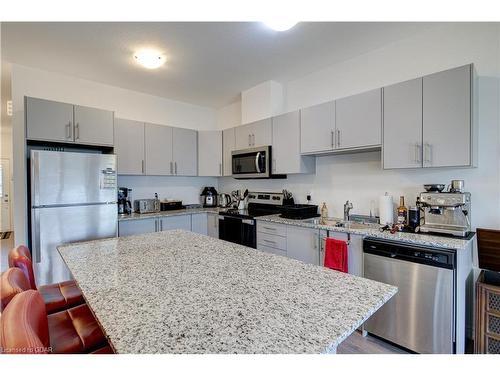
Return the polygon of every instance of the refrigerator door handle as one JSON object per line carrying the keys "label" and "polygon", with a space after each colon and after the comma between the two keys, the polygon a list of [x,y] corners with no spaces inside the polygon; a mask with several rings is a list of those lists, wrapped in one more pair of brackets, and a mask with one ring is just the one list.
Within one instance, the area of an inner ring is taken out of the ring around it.
{"label": "refrigerator door handle", "polygon": [[32,247],[32,255],[35,263],[41,263],[41,255],[40,232],[40,217],[39,219],[40,214],[38,209],[34,209],[33,211],[32,228],[32,242],[33,240]]}
{"label": "refrigerator door handle", "polygon": [[32,205],[37,206],[39,205],[39,153],[37,152],[33,152],[31,159],[32,166],[31,171],[32,197]]}

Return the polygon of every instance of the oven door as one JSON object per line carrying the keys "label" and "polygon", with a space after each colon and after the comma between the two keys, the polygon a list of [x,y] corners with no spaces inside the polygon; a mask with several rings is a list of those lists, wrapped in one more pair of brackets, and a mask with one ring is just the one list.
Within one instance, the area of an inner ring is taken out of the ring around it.
{"label": "oven door", "polygon": [[228,216],[219,215],[219,239],[235,243],[254,248],[256,248],[256,233],[255,220],[251,219],[245,219]]}
{"label": "oven door", "polygon": [[270,162],[271,158],[270,153],[270,146],[263,147],[233,151],[232,154],[232,176],[235,178],[270,178]]}

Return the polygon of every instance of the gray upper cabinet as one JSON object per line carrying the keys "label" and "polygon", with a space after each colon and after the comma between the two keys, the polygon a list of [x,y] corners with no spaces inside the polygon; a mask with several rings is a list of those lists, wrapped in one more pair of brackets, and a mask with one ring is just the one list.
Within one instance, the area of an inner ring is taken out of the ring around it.
{"label": "gray upper cabinet", "polygon": [[365,148],[381,145],[382,113],[382,106],[381,89],[378,89],[336,100],[336,149]]}
{"label": "gray upper cabinet", "polygon": [[472,138],[473,132],[471,110],[472,89],[471,84],[473,73],[471,64],[461,67],[426,76],[423,79],[423,167],[440,167],[471,166],[473,162],[473,151]]}
{"label": "gray upper cabinet", "polygon": [[114,115],[112,111],[103,110],[94,108],[75,105],[74,108],[74,123],[75,142],[80,143],[112,146],[114,144],[113,133],[113,125]]}
{"label": "gray upper cabinet", "polygon": [[235,128],[235,145],[236,149],[241,149],[272,145],[272,129],[271,120],[270,118],[243,125]]}
{"label": "gray upper cabinet", "polygon": [[197,162],[198,158],[197,147],[197,131],[188,129],[177,128],[173,128],[173,142],[172,146],[173,154],[172,156],[174,175],[193,176],[197,176]]}
{"label": "gray upper cabinet", "polygon": [[26,135],[27,139],[42,140],[64,142],[74,142],[73,112],[73,105],[71,104],[57,102],[41,99],[26,97],[26,123],[27,131]]}
{"label": "gray upper cabinet", "polygon": [[145,148],[145,174],[150,175],[170,175],[174,174],[174,169],[172,157],[172,148],[173,128],[168,126],[145,123],[145,136],[144,140]]}
{"label": "gray upper cabinet", "polygon": [[113,146],[114,142],[114,113],[110,111],[41,99],[26,97],[26,139],[60,142],[98,145],[109,146]]}
{"label": "gray upper cabinet", "polygon": [[118,174],[127,175],[140,175],[145,173],[144,166],[144,123],[130,120],[115,118],[115,153],[117,156],[117,166]]}
{"label": "gray upper cabinet", "polygon": [[300,111],[294,111],[272,118],[272,137],[273,141],[272,148],[272,172],[277,174],[312,173],[315,171],[315,159],[311,156],[301,156],[300,151]]}
{"label": "gray upper cabinet", "polygon": [[383,107],[384,111],[383,122],[383,169],[413,168],[422,166],[422,78],[415,79],[383,88]]}
{"label": "gray upper cabinet", "polygon": [[198,176],[222,176],[222,131],[198,131]]}
{"label": "gray upper cabinet", "polygon": [[301,153],[315,153],[328,151],[332,151],[335,146],[335,141],[334,137],[335,129],[335,101],[325,103],[305,108],[300,111],[301,116],[300,127],[300,147]]}
{"label": "gray upper cabinet", "polygon": [[232,176],[232,153],[235,149],[235,128],[231,128],[223,130],[223,176]]}

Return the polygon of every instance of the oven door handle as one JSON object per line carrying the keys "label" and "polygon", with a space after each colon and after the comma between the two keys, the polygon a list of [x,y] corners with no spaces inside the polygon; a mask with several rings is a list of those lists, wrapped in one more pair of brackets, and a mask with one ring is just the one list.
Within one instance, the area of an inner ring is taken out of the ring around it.
{"label": "oven door handle", "polygon": [[255,164],[257,173],[261,173],[260,166],[259,167],[260,152],[258,152],[256,153]]}

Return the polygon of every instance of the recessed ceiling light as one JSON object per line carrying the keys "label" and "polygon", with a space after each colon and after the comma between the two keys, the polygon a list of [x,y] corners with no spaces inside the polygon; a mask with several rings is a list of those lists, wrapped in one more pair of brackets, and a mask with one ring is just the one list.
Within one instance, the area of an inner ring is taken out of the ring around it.
{"label": "recessed ceiling light", "polygon": [[266,26],[276,31],[285,31],[290,29],[295,26],[298,22],[297,21],[289,20],[278,19],[278,20],[267,21],[263,22]]}
{"label": "recessed ceiling light", "polygon": [[155,50],[149,49],[145,49],[135,52],[134,57],[138,63],[148,69],[154,69],[158,68],[164,64],[166,60],[164,56],[159,52]]}

